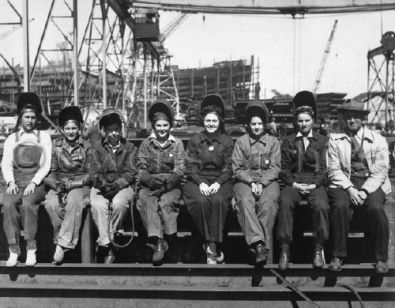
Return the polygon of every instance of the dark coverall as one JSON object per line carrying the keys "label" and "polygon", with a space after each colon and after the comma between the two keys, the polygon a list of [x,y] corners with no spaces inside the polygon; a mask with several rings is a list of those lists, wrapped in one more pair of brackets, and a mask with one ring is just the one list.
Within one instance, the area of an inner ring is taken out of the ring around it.
{"label": "dark coverall", "polygon": [[[280,197],[278,220],[277,237],[280,243],[288,243],[292,241],[293,225],[293,214],[295,206],[303,199],[307,200],[312,211],[313,225],[313,237],[316,245],[322,244],[329,238],[329,205],[326,187],[326,160],[327,138],[315,132],[313,132],[311,137],[308,138],[309,143],[306,149],[301,134],[293,134],[285,138],[281,147],[281,167],[280,178],[284,181],[285,186],[281,192]],[[293,182],[308,184],[315,184],[316,188],[310,193],[306,195],[302,195],[299,191],[292,187]],[[304,222],[298,222],[299,224]]]}
{"label": "dark coverall", "polygon": [[[231,158],[233,147],[233,141],[227,134],[218,132],[218,134],[209,137],[206,131],[193,136],[189,141],[186,156],[186,166],[188,178],[187,182],[183,187],[183,192],[187,208],[197,229],[205,241],[222,243],[223,239],[223,230],[231,202],[233,184],[232,179]],[[199,186],[202,182],[210,185],[217,181],[221,186],[215,194],[208,196],[201,193]]]}

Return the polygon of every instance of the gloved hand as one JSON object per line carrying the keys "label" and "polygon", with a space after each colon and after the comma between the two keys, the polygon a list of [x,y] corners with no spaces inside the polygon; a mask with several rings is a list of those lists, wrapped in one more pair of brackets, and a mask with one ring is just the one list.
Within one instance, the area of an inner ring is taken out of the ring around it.
{"label": "gloved hand", "polygon": [[154,190],[148,195],[153,196],[154,196],[158,197],[162,195],[162,194],[166,192],[166,189],[163,185],[161,188]]}
{"label": "gloved hand", "polygon": [[121,190],[129,186],[129,182],[123,177],[121,177],[117,179],[113,182],[118,186],[118,189]]}
{"label": "gloved hand", "polygon": [[151,189],[156,189],[162,187],[164,185],[164,181],[163,178],[152,176],[149,181],[148,183],[148,187]]}
{"label": "gloved hand", "polygon": [[85,185],[84,184],[82,179],[78,180],[72,180],[70,179],[65,182],[65,188],[67,192],[75,188],[81,188]]}
{"label": "gloved hand", "polygon": [[56,188],[55,189],[57,193],[58,194],[62,194],[67,192],[66,185],[66,180],[58,180],[60,181],[56,181],[55,184]]}
{"label": "gloved hand", "polygon": [[169,191],[175,188],[180,182],[180,176],[178,174],[174,173],[173,172],[168,178],[166,182],[166,187],[167,191]]}
{"label": "gloved hand", "polygon": [[111,200],[119,191],[119,189],[118,185],[114,182],[112,183],[108,183],[102,187],[101,192],[103,196],[107,199]]}
{"label": "gloved hand", "polygon": [[52,179],[48,178],[45,178],[44,181],[44,185],[48,188],[56,191],[57,189],[57,184],[56,184],[57,182]]}
{"label": "gloved hand", "polygon": [[98,190],[102,190],[103,187],[105,187],[105,181],[103,176],[99,174],[95,174],[92,178],[92,184],[94,187],[100,189]]}

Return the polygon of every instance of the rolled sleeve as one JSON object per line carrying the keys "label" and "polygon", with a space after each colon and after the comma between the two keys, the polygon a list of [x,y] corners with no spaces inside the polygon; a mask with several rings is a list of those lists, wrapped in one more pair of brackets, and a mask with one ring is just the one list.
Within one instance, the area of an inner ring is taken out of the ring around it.
{"label": "rolled sleeve", "polygon": [[[5,140],[4,145],[3,152],[2,165],[1,163],[3,177],[6,183],[14,182],[15,181],[14,177],[13,168],[13,150],[15,146],[15,133],[13,133]],[[10,150],[5,150],[8,149]]]}

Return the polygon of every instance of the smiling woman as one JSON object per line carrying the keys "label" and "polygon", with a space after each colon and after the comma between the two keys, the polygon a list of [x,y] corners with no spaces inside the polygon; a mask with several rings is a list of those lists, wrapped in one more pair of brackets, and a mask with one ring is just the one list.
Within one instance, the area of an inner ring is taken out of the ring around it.
{"label": "smiling woman", "polygon": [[155,264],[161,263],[167,250],[174,251],[175,246],[177,239],[177,219],[179,212],[179,203],[181,195],[180,183],[185,171],[185,154],[183,144],[181,140],[173,136],[170,132],[174,118],[172,106],[165,102],[156,102],[151,106],[148,116],[153,129],[153,133],[141,143],[138,154],[139,176],[139,181],[141,185],[137,207],[140,213],[145,227],[147,231],[148,239],[147,245],[153,248],[152,262]]}
{"label": "smiling woman", "polygon": [[204,131],[193,136],[189,142],[186,157],[188,180],[183,187],[184,198],[189,212],[193,221],[197,228],[201,237],[204,241],[204,249],[207,255],[207,264],[216,264],[224,261],[224,256],[222,251],[223,231],[225,222],[230,206],[230,202],[232,195],[232,172],[230,163],[233,147],[233,141],[226,133],[224,129],[224,104],[222,98],[217,95],[207,95],[201,103],[201,115],[204,128]]}
{"label": "smiling woman", "polygon": [[80,138],[80,129],[83,119],[79,107],[75,106],[63,108],[59,114],[59,124],[65,136],[55,140],[54,139],[51,169],[50,173],[44,181],[48,189],[44,204],[53,226],[54,234],[54,243],[56,247],[55,253],[53,259],[54,264],[61,264],[64,258],[65,252],[74,249],[79,239],[79,231],[82,220],[82,212],[89,202],[90,167],[91,157],[91,149]]}

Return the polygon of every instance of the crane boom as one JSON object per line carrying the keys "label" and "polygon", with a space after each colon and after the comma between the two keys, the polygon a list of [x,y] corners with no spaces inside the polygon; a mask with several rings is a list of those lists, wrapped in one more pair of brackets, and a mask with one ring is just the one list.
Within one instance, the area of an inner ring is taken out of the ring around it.
{"label": "crane boom", "polygon": [[174,30],[183,22],[188,15],[188,13],[181,13],[172,21],[166,26],[166,28],[161,35],[160,40],[161,43],[163,43]]}
{"label": "crane boom", "polygon": [[333,27],[324,52],[320,65],[319,70],[317,74],[315,79],[315,83],[313,89],[313,93],[317,92],[320,86],[322,77],[328,57],[330,53],[331,47],[335,32],[337,26],[338,20],[335,20]]}

